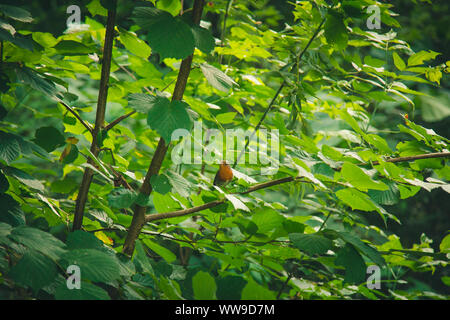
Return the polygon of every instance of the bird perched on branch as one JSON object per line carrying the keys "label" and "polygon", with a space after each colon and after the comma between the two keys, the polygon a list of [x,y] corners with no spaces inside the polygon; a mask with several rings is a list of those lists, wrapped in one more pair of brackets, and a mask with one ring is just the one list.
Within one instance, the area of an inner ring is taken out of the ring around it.
{"label": "bird perched on branch", "polygon": [[224,160],[225,161],[222,161],[219,167],[219,169],[215,176],[213,184],[217,186],[224,186],[230,182],[233,178],[233,173],[231,168],[229,164]]}

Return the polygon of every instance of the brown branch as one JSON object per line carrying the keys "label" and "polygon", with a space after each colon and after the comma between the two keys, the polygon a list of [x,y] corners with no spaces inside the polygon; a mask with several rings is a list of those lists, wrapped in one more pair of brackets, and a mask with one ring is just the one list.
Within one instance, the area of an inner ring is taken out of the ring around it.
{"label": "brown branch", "polygon": [[[92,141],[90,150],[95,157],[99,155],[100,149],[98,145],[98,136],[104,126],[109,77],[112,57],[112,51],[114,36],[114,30],[117,0],[114,0],[112,4],[112,9],[108,9],[108,15],[106,25],[106,29],[103,53],[101,75],[95,123],[94,129],[91,131],[92,135]],[[94,174],[93,170],[86,166],[77,196],[74,216],[73,227],[73,231],[81,229],[85,206],[87,201],[90,185]],[[94,165],[93,159],[89,158],[87,163]]]}
{"label": "brown branch", "polygon": [[[400,162],[404,162],[417,160],[435,158],[450,157],[450,152],[441,152],[437,153],[434,153],[424,154],[412,156],[393,158],[384,160],[386,162],[395,163]],[[371,165],[380,165],[379,161],[375,161],[371,163],[373,164]]]}
{"label": "brown branch", "polygon": [[[229,200],[223,199],[209,202],[202,205],[182,210],[164,213],[150,214],[145,217],[145,222],[153,221],[186,215],[215,207]],[[297,181],[305,183],[314,183],[307,180],[301,180],[301,177],[294,177],[290,176],[286,177],[257,184],[256,184],[244,191],[236,193],[241,195],[250,193],[259,190],[282,184],[294,181]],[[435,153],[425,154],[407,157],[392,158],[385,161],[389,162],[403,162],[431,158],[435,158],[450,157],[450,152],[445,152],[441,153]],[[377,163],[373,162],[372,165],[377,165]]]}
{"label": "brown branch", "polygon": [[135,113],[137,112],[134,110],[126,114],[119,117],[110,123],[105,127],[106,132],[107,131],[111,129],[116,125],[122,121],[123,120],[129,117]]}
{"label": "brown branch", "polygon": [[[151,194],[152,190],[150,182],[151,176],[158,174],[161,167],[169,146],[161,136],[159,141],[143,183],[139,191],[141,193],[147,196]],[[132,255],[135,246],[135,242],[138,237],[145,222],[146,207],[135,205],[131,224],[126,238],[124,243],[123,250],[124,254]],[[188,77],[190,73],[193,56],[193,54],[182,60],[182,61],[172,97],[172,101],[178,101],[182,99],[186,86]],[[204,0],[195,0],[192,14],[193,22],[197,26],[200,22],[204,4]]]}
{"label": "brown branch", "polygon": [[73,114],[88,131],[92,134],[93,130],[91,126],[82,119],[79,114],[68,105],[60,99],[56,98],[56,100],[57,102],[62,104],[69,112]]}

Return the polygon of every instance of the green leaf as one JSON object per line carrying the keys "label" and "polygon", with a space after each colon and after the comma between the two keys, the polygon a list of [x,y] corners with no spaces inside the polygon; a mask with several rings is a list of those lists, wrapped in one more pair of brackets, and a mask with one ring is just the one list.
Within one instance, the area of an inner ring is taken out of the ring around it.
{"label": "green leaf", "polygon": [[36,130],[35,137],[35,143],[44,149],[48,152],[50,152],[61,146],[65,145],[65,140],[63,135],[54,127],[48,126],[46,127],[42,127]]}
{"label": "green leaf", "polygon": [[217,288],[216,283],[213,277],[207,272],[199,271],[192,278],[192,286],[195,299],[200,300],[216,300],[216,292]]}
{"label": "green leaf", "polygon": [[133,256],[133,261],[135,264],[137,268],[141,270],[140,272],[142,272],[146,273],[150,275],[154,275],[153,267],[152,266],[149,261],[149,259],[146,254],[145,250],[140,240],[137,240],[136,243],[135,248],[135,252]]}
{"label": "green leaf", "polygon": [[14,228],[9,237],[13,240],[29,248],[40,252],[44,255],[50,258],[55,261],[59,260],[60,256],[65,252],[65,244],[51,234],[38,229],[26,226],[19,226]]}
{"label": "green leaf", "polygon": [[345,270],[345,276],[344,281],[348,283],[352,283],[356,284],[360,283],[364,281],[366,277],[366,265],[363,259],[357,250],[350,244],[346,242],[346,245],[337,252],[337,256],[335,260],[335,264],[344,266]]}
{"label": "green leaf", "polygon": [[30,287],[35,292],[54,281],[57,275],[57,271],[56,264],[50,259],[36,250],[29,250],[25,251],[23,256],[10,270],[8,276],[18,284]]}
{"label": "green leaf", "polygon": [[388,186],[380,181],[375,181],[370,178],[362,169],[355,165],[351,163],[345,162],[342,167],[341,172],[341,176],[347,181],[353,185],[353,186],[362,191],[367,191],[368,189],[379,190],[388,190]]}
{"label": "green leaf", "polygon": [[289,238],[292,242],[294,246],[300,250],[305,252],[311,255],[320,254],[325,254],[328,250],[332,248],[332,241],[324,236],[316,234],[312,234],[290,233]]}
{"label": "green leaf", "polygon": [[247,282],[244,278],[240,276],[229,275],[223,278],[219,278],[217,281],[217,292],[216,290],[217,299],[222,300],[240,300],[241,298],[242,291],[245,286]]}
{"label": "green leaf", "polygon": [[165,98],[163,99],[158,99],[156,103],[151,106],[147,116],[147,122],[150,127],[158,132],[164,139],[166,143],[171,142],[171,137],[173,132],[178,129],[184,129],[190,132],[192,124],[187,109],[190,107],[185,102],[177,101],[170,101]]}
{"label": "green leaf", "polygon": [[72,40],[63,40],[53,47],[56,49],[58,54],[69,56],[84,55],[85,55],[96,52],[93,48],[90,48],[83,44],[83,43]]}
{"label": "green leaf", "polygon": [[177,258],[175,254],[174,254],[169,250],[158,244],[148,239],[144,239],[143,242],[145,245],[157,254],[162,257],[165,261],[169,263],[173,263]]}
{"label": "green leaf", "polygon": [[5,193],[9,188],[9,183],[5,175],[1,172],[0,173],[0,194],[3,193]]}
{"label": "green leaf", "polygon": [[18,180],[22,183],[33,189],[37,190],[41,192],[44,192],[45,187],[44,186],[40,181],[31,176],[26,172],[16,168],[7,166],[3,170],[3,172],[7,175],[12,177]]}
{"label": "green leaf", "polygon": [[170,183],[169,179],[163,174],[159,175],[153,175],[150,180],[151,186],[152,184],[152,189],[157,192],[164,195],[172,190],[172,186]]}
{"label": "green leaf", "polygon": [[438,55],[440,55],[440,53],[435,52],[431,50],[427,51],[422,50],[409,57],[408,62],[408,67],[419,65],[423,64],[424,61],[433,59]]}
{"label": "green leaf", "polygon": [[439,248],[441,252],[450,252],[450,234],[447,234],[441,242]]}
{"label": "green leaf", "polygon": [[235,85],[237,85],[235,81],[218,69],[206,63],[202,63],[200,66],[202,72],[211,86],[218,90],[226,92]]}
{"label": "green leaf", "polygon": [[106,283],[120,278],[119,263],[115,255],[105,253],[95,249],[74,249],[61,256],[63,266],[66,268],[70,265],[76,265],[80,267],[81,275],[82,279],[87,279],[93,281]]}
{"label": "green leaf", "polygon": [[34,89],[39,91],[51,97],[53,97],[56,95],[57,91],[54,83],[43,77],[43,76],[31,69],[26,67],[16,67],[15,70],[17,77],[18,81],[30,85]]}
{"label": "green leaf", "polygon": [[346,242],[351,244],[370,259],[376,264],[379,266],[381,266],[385,265],[385,261],[384,259],[378,251],[361,240],[356,236],[348,232],[336,232],[340,238]]}
{"label": "green leaf", "polygon": [[339,199],[352,208],[352,210],[372,211],[378,209],[375,205],[371,200],[369,196],[355,189],[351,188],[347,188],[336,191],[336,195]]}
{"label": "green leaf", "polygon": [[80,249],[95,249],[102,250],[104,247],[102,241],[97,238],[94,234],[80,230],[76,230],[76,231],[69,233],[66,242],[67,247],[69,250]]}
{"label": "green leaf", "polygon": [[22,22],[28,23],[33,21],[33,17],[32,19],[30,12],[26,10],[16,6],[6,5],[0,5],[0,12],[4,14],[6,16],[15,20]]}
{"label": "green leaf", "polygon": [[265,234],[270,231],[279,227],[282,226],[283,221],[286,219],[279,213],[276,210],[268,208],[261,208],[252,215],[252,221],[257,225],[259,233]]}
{"label": "green leaf", "polygon": [[140,39],[134,34],[125,30],[120,29],[120,40],[127,50],[128,50],[135,55],[139,57],[145,58],[145,59],[149,57],[151,53],[151,49],[144,41]]}
{"label": "green leaf", "polygon": [[195,43],[193,34],[189,26],[178,18],[174,18],[170,13],[155,8],[147,7],[138,7],[133,12],[133,19],[137,24],[148,32],[148,41],[152,49],[161,55],[161,59],[170,58],[183,59],[190,55],[194,52],[194,47]]}
{"label": "green leaf", "polygon": [[207,54],[211,52],[214,49],[215,45],[215,41],[210,31],[204,28],[195,25],[191,27],[191,30],[194,37],[195,47],[196,47],[203,52]]}
{"label": "green leaf", "polygon": [[393,52],[393,58],[394,64],[398,70],[402,71],[406,68],[406,64],[405,63],[397,53],[398,52]]}
{"label": "green leaf", "polygon": [[393,182],[386,181],[385,184],[387,185],[389,189],[385,190],[370,190],[368,191],[368,195],[377,203],[383,205],[393,205],[399,202],[399,191],[397,187],[397,184]]}
{"label": "green leaf", "polygon": [[158,2],[157,0],[156,6],[157,8],[168,12],[171,13],[172,16],[176,16],[180,13],[181,7],[181,2],[177,0],[159,0]]}
{"label": "green leaf", "polygon": [[327,41],[330,45],[334,45],[338,50],[342,50],[346,48],[348,41],[348,36],[346,27],[344,23],[344,17],[336,12],[329,11],[331,12],[327,16],[326,21],[324,26],[325,32],[325,36]]}
{"label": "green leaf", "polygon": [[82,281],[80,285],[80,289],[68,289],[65,281],[56,289],[55,294],[55,299],[58,300],[109,300],[111,299],[107,292],[103,289],[91,283],[84,281]]}
{"label": "green leaf", "polygon": [[135,201],[137,196],[136,195],[133,191],[122,187],[114,189],[111,193],[109,193],[107,197],[109,206],[116,208],[122,209],[123,208],[130,208]]}
{"label": "green leaf", "polygon": [[15,135],[0,131],[0,159],[4,160],[7,164],[15,160],[20,154],[21,150],[18,139],[17,140]]}
{"label": "green leaf", "polygon": [[92,0],[88,5],[87,3],[86,7],[92,16],[93,17],[97,15],[103,16],[107,16],[107,9],[106,9],[101,5],[100,0]]}
{"label": "green leaf", "polygon": [[13,226],[25,225],[25,216],[18,202],[17,202],[8,194],[0,193],[0,208],[2,208],[2,212],[0,215],[0,221],[5,222]]}
{"label": "green leaf", "polygon": [[242,291],[242,300],[272,300],[276,298],[276,296],[274,292],[260,285],[253,280],[253,278],[249,277],[249,280],[247,284]]}

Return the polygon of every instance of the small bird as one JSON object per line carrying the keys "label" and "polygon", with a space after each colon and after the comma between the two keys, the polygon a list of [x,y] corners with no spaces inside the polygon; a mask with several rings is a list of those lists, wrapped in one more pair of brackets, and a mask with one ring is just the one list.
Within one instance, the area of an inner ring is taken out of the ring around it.
{"label": "small bird", "polygon": [[224,186],[230,182],[233,178],[233,173],[231,167],[225,160],[221,162],[219,169],[216,174],[214,180],[213,184],[217,186]]}

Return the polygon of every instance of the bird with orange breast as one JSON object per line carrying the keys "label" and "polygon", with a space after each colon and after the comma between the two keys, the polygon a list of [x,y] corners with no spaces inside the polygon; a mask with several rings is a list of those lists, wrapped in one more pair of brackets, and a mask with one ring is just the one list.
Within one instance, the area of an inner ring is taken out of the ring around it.
{"label": "bird with orange breast", "polygon": [[223,160],[221,163],[217,172],[214,179],[213,185],[220,186],[224,186],[228,184],[233,178],[233,174],[232,170],[230,166],[226,161],[227,160]]}

